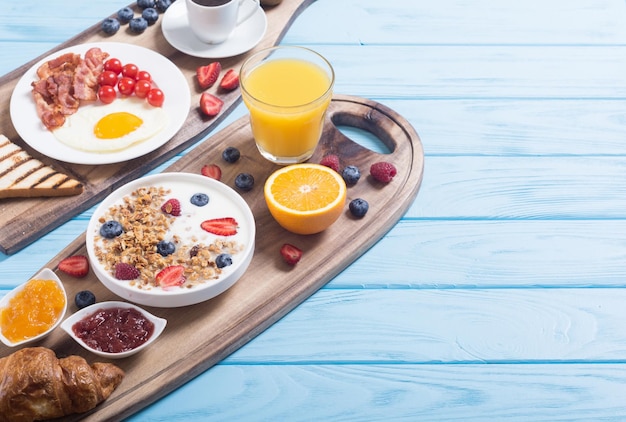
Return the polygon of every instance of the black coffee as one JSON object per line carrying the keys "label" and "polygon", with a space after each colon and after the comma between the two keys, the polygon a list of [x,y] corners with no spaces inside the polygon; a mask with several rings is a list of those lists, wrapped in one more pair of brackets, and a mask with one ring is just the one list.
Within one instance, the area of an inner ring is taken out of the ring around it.
{"label": "black coffee", "polygon": [[195,3],[202,6],[206,6],[211,7],[220,6],[228,3],[233,0],[191,0]]}

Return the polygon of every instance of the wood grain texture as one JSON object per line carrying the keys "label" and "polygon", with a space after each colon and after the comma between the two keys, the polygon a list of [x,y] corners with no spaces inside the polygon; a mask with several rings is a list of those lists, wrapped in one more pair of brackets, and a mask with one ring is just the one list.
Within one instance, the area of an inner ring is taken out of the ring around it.
{"label": "wood grain texture", "polygon": [[[178,309],[148,309],[153,313],[168,320],[167,331],[158,339],[158,345],[120,363],[127,375],[123,383],[110,398],[86,418],[93,420],[111,420],[130,415],[217,363],[260,333],[314,293],[380,239],[401,217],[417,195],[423,175],[423,149],[418,135],[409,123],[394,111],[374,102],[350,96],[335,96],[327,112],[322,139],[311,160],[315,162],[328,153],[338,154],[343,163],[351,163],[364,170],[363,181],[349,189],[348,201],[356,197],[368,198],[371,204],[368,214],[369,222],[352,218],[347,208],[338,221],[329,229],[317,235],[301,236],[286,232],[273,220],[264,202],[262,184],[277,167],[261,157],[255,146],[247,116],[240,118],[225,130],[208,139],[169,168],[167,172],[188,172],[198,174],[205,163],[221,162],[221,152],[228,146],[238,147],[242,155],[236,164],[223,167],[222,182],[233,186],[236,175],[243,171],[251,173],[257,182],[256,189],[241,194],[252,210],[256,221],[255,255],[246,273],[234,286],[216,298],[201,304]],[[389,157],[400,171],[392,182],[385,185],[366,177],[369,164],[380,160],[380,154],[366,149],[345,136],[335,125],[348,125],[372,132],[390,149]],[[101,301],[116,299],[91,273],[87,279],[76,283],[64,282],[69,298],[88,286]],[[61,354],[87,354],[60,332],[56,332],[42,343]],[[284,242],[292,243],[304,251],[304,258],[294,269],[283,262],[278,250]],[[59,256],[86,254],[84,233],[62,251]],[[45,266],[55,268],[59,260],[53,260]],[[0,349],[0,357],[10,353],[8,348]],[[157,362],[160,368],[156,372],[152,369]]]}
{"label": "wood grain texture", "polygon": [[[82,182],[85,189],[81,195],[61,198],[17,198],[3,201],[4,224],[0,228],[0,252],[14,253],[75,215],[97,203],[118,187],[146,173],[184,150],[204,137],[221,122],[241,100],[239,90],[218,94],[224,102],[223,111],[215,118],[209,119],[200,112],[197,105],[202,91],[194,78],[196,68],[211,60],[192,57],[179,52],[169,45],[163,36],[158,22],[142,34],[136,35],[121,32],[115,37],[116,42],[125,42],[137,44],[157,52],[169,59],[180,69],[189,83],[189,88],[192,93],[188,116],[179,132],[167,143],[153,152],[132,160],[114,164],[94,166],[55,162],[33,150],[19,138],[11,122],[9,113],[0,114],[0,132],[25,149],[33,156],[61,171],[71,175]],[[223,69],[238,68],[249,54],[260,49],[276,45],[290,24],[313,0],[289,0],[277,7],[267,9],[268,30],[259,44],[248,53],[220,60]],[[107,40],[97,24],[92,27],[0,78],[0,109],[8,110],[12,91],[22,74],[38,61],[60,49],[80,44]],[[209,91],[216,93],[217,85]],[[47,209],[46,213],[40,213],[42,208]]]}

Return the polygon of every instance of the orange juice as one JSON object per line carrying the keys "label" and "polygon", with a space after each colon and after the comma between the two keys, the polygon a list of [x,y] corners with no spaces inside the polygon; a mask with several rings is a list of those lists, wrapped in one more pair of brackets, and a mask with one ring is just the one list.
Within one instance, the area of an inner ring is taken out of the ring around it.
{"label": "orange juice", "polygon": [[304,161],[312,155],[321,136],[325,112],[331,100],[332,94],[333,74],[319,65],[300,58],[285,57],[262,62],[248,71],[243,67],[241,76],[242,97],[250,113],[250,119],[253,136],[262,155],[274,162],[281,164],[295,163]]}

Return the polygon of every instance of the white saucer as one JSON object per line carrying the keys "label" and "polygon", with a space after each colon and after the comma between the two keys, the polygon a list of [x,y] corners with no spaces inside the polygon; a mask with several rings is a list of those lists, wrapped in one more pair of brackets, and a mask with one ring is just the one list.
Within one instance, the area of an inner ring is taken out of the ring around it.
{"label": "white saucer", "polygon": [[238,55],[247,52],[258,44],[265,34],[267,27],[267,19],[264,11],[261,7],[249,18],[236,28],[226,41],[220,44],[208,44],[201,41],[195,36],[189,27],[185,2],[181,0],[173,3],[167,10],[163,17],[161,25],[164,37],[173,47],[182,52],[192,56],[206,58],[224,58]]}

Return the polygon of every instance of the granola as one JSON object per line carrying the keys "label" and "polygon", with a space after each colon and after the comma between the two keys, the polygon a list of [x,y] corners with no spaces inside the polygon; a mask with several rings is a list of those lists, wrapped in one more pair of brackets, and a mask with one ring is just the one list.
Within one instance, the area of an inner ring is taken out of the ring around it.
{"label": "granola", "polygon": [[[150,289],[159,287],[155,279],[156,275],[165,268],[172,265],[181,265],[185,267],[185,283],[180,287],[191,288],[219,278],[225,269],[217,267],[215,260],[217,256],[223,253],[234,255],[242,251],[245,247],[234,240],[218,237],[202,242],[195,233],[202,229],[190,225],[184,226],[181,231],[188,235],[182,237],[180,226],[176,232],[172,226],[185,218],[170,215],[161,211],[161,206],[165,201],[171,190],[161,187],[141,187],[124,197],[121,204],[111,206],[98,220],[101,224],[111,220],[119,222],[123,228],[122,234],[111,239],[95,234],[94,245],[95,256],[109,274],[115,277],[115,267],[120,261],[131,265],[139,270],[141,276],[128,282],[139,289]],[[173,242],[176,247],[174,253],[164,256],[157,252],[157,244],[164,239]]]}

